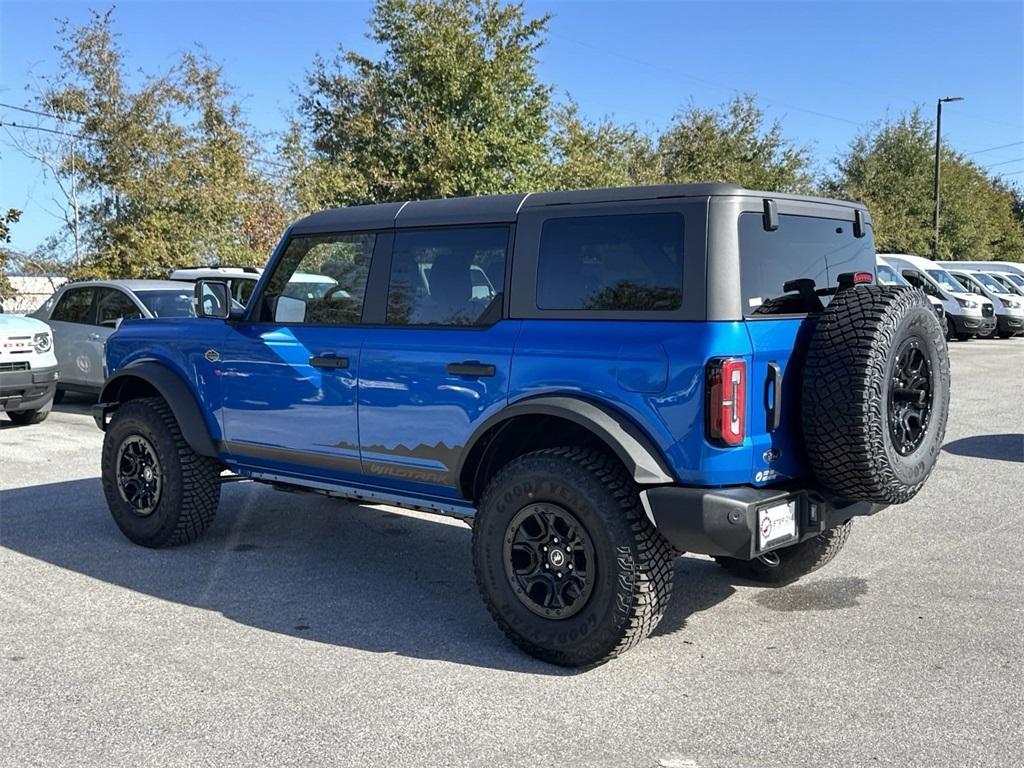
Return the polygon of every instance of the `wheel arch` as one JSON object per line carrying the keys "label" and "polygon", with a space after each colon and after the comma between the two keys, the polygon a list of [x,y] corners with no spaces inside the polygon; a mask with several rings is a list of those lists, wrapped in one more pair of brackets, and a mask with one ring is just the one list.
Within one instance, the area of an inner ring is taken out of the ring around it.
{"label": "wheel arch", "polygon": [[[463,497],[472,500],[477,499],[488,479],[502,463],[501,459],[522,452],[523,446],[529,450],[583,440],[597,447],[602,447],[618,458],[635,482],[642,485],[650,485],[672,483],[676,480],[656,445],[634,421],[611,407],[575,396],[559,395],[532,397],[513,403],[484,421],[474,432],[467,443],[455,473],[458,488]],[[535,443],[533,439],[539,430],[561,423],[566,439],[552,440],[548,438]],[[509,444],[518,446],[519,450],[508,451]]]}
{"label": "wheel arch", "polygon": [[218,458],[219,453],[200,405],[192,390],[183,378],[165,365],[153,360],[147,360],[134,363],[119,370],[109,377],[103,386],[98,405],[94,407],[94,416],[101,429],[105,428],[105,416],[119,405],[133,399],[158,395],[168,404],[185,440],[197,454]]}

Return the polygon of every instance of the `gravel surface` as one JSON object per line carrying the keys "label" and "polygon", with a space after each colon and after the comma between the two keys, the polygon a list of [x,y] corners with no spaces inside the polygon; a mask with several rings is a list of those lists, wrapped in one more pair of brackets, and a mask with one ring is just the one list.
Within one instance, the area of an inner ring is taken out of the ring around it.
{"label": "gravel surface", "polygon": [[517,652],[492,624],[472,583],[468,527],[455,521],[235,483],[225,486],[218,521],[199,544],[155,552],[128,544],[109,518],[98,479],[100,436],[83,401],[70,399],[39,426],[19,429],[0,421],[0,765],[181,766],[327,765],[338,766],[777,766],[1021,766],[1024,740],[1024,607],[1019,550],[1024,521],[1024,339],[952,344],[953,404],[945,448],[930,482],[913,502],[855,522],[850,541],[832,565],[789,587],[771,590],[735,579],[704,557],[678,559],[674,604],[654,636],[617,661],[581,674],[550,667]]}

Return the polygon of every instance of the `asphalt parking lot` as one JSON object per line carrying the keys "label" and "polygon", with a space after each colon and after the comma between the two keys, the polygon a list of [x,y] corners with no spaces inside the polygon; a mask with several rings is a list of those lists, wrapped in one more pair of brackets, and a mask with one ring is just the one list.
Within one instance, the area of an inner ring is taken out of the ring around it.
{"label": "asphalt parking lot", "polygon": [[289,765],[385,766],[1005,766],[1020,765],[1024,730],[1024,598],[1020,547],[1024,521],[1024,339],[952,344],[952,412],[944,450],[929,484],[913,502],[855,522],[850,542],[833,564],[794,585],[774,590],[736,579],[705,558],[683,557],[676,563],[674,604],[654,637],[620,659],[584,674],[549,667],[518,652],[491,622],[473,585],[467,527],[456,521],[281,492],[244,482],[225,486],[218,521],[202,541],[188,547],[153,552],[127,543],[109,518],[98,479],[100,437],[82,401],[67,402],[39,427],[0,426],[0,765],[215,766]]}

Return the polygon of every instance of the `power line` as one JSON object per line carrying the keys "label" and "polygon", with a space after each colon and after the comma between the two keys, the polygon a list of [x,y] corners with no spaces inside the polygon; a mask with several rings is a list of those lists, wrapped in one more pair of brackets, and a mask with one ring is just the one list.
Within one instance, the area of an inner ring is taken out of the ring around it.
{"label": "power line", "polygon": [[984,153],[991,151],[1018,146],[1024,144],[1024,140],[1012,143],[990,147],[983,149],[965,153],[968,156]]}
{"label": "power line", "polygon": [[90,138],[76,133],[71,133],[55,129],[52,129],[40,126],[32,126],[20,124],[12,121],[0,121],[0,126],[8,127],[12,127],[24,130],[32,130],[45,132],[53,134],[61,135],[88,141],[94,141]]}
{"label": "power line", "polygon": [[10,104],[0,102],[0,107],[11,109],[48,118],[82,124],[81,120],[74,118],[61,116],[56,114],[50,113]]}
{"label": "power line", "polygon": [[1004,165],[1013,163],[1018,162],[1024,161],[1024,157],[1019,157],[1021,158],[1017,158],[1000,162],[985,166],[986,169]]}

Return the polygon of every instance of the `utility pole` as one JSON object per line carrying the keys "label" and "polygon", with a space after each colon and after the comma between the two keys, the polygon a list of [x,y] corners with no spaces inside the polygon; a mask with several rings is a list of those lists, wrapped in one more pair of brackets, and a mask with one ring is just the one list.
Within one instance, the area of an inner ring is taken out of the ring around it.
{"label": "utility pole", "polygon": [[950,102],[962,101],[964,97],[943,97],[936,100],[936,129],[934,179],[934,189],[933,193],[934,205],[934,234],[932,250],[932,260],[938,260],[939,233],[940,219],[940,181],[941,167],[940,163],[941,147],[941,120],[943,103]]}

